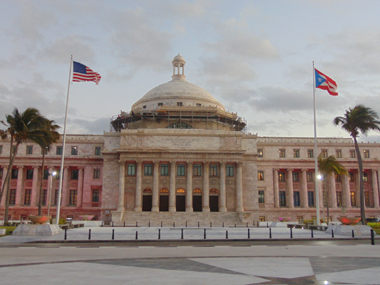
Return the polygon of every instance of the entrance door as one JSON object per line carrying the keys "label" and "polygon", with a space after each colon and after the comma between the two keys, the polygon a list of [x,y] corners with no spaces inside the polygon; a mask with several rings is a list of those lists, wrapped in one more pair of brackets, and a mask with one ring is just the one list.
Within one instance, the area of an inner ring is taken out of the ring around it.
{"label": "entrance door", "polygon": [[169,196],[167,195],[160,195],[160,200],[159,211],[169,211]]}
{"label": "entrance door", "polygon": [[202,196],[200,195],[194,195],[193,198],[193,211],[196,212],[202,212]]}
{"label": "entrance door", "polygon": [[185,196],[183,195],[177,195],[176,198],[176,211],[178,212],[185,211],[186,209],[185,200]]}
{"label": "entrance door", "polygon": [[152,195],[143,195],[143,204],[142,211],[151,211],[152,207]]}
{"label": "entrance door", "polygon": [[209,199],[210,208],[210,212],[218,212],[219,210],[219,201],[218,196],[210,196]]}

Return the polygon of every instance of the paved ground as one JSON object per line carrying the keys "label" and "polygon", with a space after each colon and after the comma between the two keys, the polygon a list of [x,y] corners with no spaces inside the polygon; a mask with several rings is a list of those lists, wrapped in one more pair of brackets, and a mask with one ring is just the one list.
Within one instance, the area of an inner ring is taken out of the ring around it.
{"label": "paved ground", "polygon": [[[135,241],[136,228],[114,228],[115,241],[112,241],[112,228],[91,228],[91,241],[88,242],[88,228],[68,230],[67,237],[68,242],[64,242],[64,233],[51,237],[34,238],[9,236],[0,239],[0,284],[102,284],[106,283],[119,284],[338,284],[380,284],[380,239],[376,241],[379,245],[371,245],[369,239],[356,239],[336,236],[332,240],[330,235],[320,232],[314,232],[314,240],[310,236],[310,231],[293,229],[293,240],[288,229],[272,229],[272,240],[269,239],[269,229],[250,228],[250,241],[247,228],[220,228],[206,229],[206,242],[203,229],[184,229],[184,240],[181,240],[181,229],[161,228],[161,241],[155,241],[158,237],[158,228],[138,228],[138,241]],[[226,230],[229,230],[229,240],[225,239]],[[34,240],[39,243],[29,243]]]}

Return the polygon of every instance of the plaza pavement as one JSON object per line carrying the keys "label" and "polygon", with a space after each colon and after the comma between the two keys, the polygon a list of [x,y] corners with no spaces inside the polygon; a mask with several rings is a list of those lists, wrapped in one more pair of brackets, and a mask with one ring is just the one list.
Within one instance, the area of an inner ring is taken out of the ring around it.
{"label": "plaza pavement", "polygon": [[[314,230],[314,240],[310,236],[310,230],[293,229],[293,239],[290,239],[290,230],[283,228],[272,228],[272,239],[269,239],[269,228],[250,228],[250,240],[247,228],[206,228],[206,243],[204,239],[204,228],[188,228],[183,230],[184,235],[181,241],[181,228],[146,228],[99,227],[68,230],[66,243],[64,241],[64,233],[48,237],[17,237],[9,236],[0,238],[0,284],[103,284],[107,283],[118,284],[380,284],[380,245],[371,245],[369,238],[358,238],[335,236],[333,240],[330,234]],[[87,241],[89,229],[91,229],[91,242]],[[161,233],[161,240],[157,242],[159,229]],[[224,239],[227,229],[229,233],[228,240]],[[138,243],[134,240],[138,229]],[[114,241],[112,241],[112,229],[114,229]],[[380,239],[374,242],[380,244]]]}

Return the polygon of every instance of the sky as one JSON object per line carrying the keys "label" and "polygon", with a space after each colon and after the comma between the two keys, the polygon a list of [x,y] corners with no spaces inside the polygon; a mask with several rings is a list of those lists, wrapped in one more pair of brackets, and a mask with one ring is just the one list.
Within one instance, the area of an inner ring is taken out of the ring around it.
{"label": "sky", "polygon": [[[333,119],[358,104],[362,104],[380,113],[380,16],[380,1],[366,0],[310,0],[222,1],[212,0],[108,1],[92,0],[38,1],[0,0],[0,120],[17,108],[21,111],[34,106],[45,116],[63,126],[67,94],[70,86],[69,112],[67,134],[100,134],[110,131],[110,119],[122,111],[130,111],[132,104],[156,86],[171,80],[173,59],[179,52],[186,60],[185,79],[207,90],[230,111],[247,120],[248,132],[262,136],[285,137],[313,137],[313,61],[316,68],[336,81],[338,85],[338,97],[331,96],[324,90],[316,89],[317,137],[349,137],[347,133],[332,124]],[[69,84],[70,62],[71,54],[74,60],[84,64],[102,75],[99,86],[92,82]],[[359,140],[366,142],[380,142],[380,133],[370,132],[367,137],[361,136]]]}

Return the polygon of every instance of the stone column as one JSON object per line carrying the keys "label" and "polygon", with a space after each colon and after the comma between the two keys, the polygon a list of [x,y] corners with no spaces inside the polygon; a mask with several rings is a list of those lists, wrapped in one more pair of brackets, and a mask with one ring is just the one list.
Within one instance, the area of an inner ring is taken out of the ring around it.
{"label": "stone column", "polygon": [[300,192],[301,198],[301,207],[305,208],[309,208],[308,201],[308,197],[307,180],[307,169],[301,169],[301,194]]}
{"label": "stone column", "polygon": [[81,207],[82,205],[83,188],[84,172],[84,167],[79,167],[78,183],[77,194],[77,203],[76,207]]}
{"label": "stone column", "polygon": [[337,208],[336,188],[335,177],[334,173],[333,175],[328,175],[329,182],[330,186],[329,193],[330,194],[328,198],[329,207],[332,208]]}
{"label": "stone column", "polygon": [[[8,170],[8,168],[9,167],[5,166],[4,165],[3,170],[2,182],[1,184],[2,190],[4,185],[5,181],[5,178],[7,174]],[[2,197],[1,204],[2,207],[5,207],[6,194],[6,190],[4,187],[4,192]]]}
{"label": "stone column", "polygon": [[62,194],[61,192],[62,197],[61,201],[62,207],[66,207],[68,203],[67,200],[69,193],[69,182],[69,167],[66,166],[67,167],[64,167],[63,185],[62,190]]}
{"label": "stone column", "polygon": [[374,203],[373,204],[374,208],[379,208],[379,192],[378,185],[377,170],[373,169],[372,170],[372,181],[373,199]]}
{"label": "stone column", "polygon": [[119,199],[117,211],[120,212],[124,212],[125,210],[124,201],[125,203],[125,167],[126,161],[124,160],[120,160],[119,163]]}
{"label": "stone column", "polygon": [[186,212],[193,212],[193,192],[192,188],[193,188],[192,184],[193,174],[193,163],[191,162],[187,162],[187,180],[186,199]]}
{"label": "stone column", "polygon": [[142,183],[142,163],[141,161],[137,161],[136,176],[136,180],[135,207],[134,211],[139,212],[143,211],[142,210],[142,191],[141,187]]}
{"label": "stone column", "polygon": [[294,208],[294,204],[293,189],[293,179],[292,175],[293,169],[288,169],[287,172],[287,186],[288,198],[288,202],[287,204],[288,208]]}
{"label": "stone column", "polygon": [[[33,169],[33,178],[32,182],[31,199],[31,206],[35,206],[38,205],[38,199],[37,201],[38,194],[37,196],[38,190],[37,191],[38,184],[39,168],[36,166],[34,166]],[[18,174],[19,176],[19,173]],[[18,190],[17,191],[18,193]]]}
{"label": "stone column", "polygon": [[238,213],[243,212],[244,212],[243,203],[243,197],[242,178],[242,162],[238,162],[237,164],[237,168],[236,185],[236,190],[237,206],[236,210]]}
{"label": "stone column", "polygon": [[203,166],[204,170],[203,181],[203,212],[210,212],[209,203],[209,169],[210,165],[209,162],[205,162]]}
{"label": "stone column", "polygon": [[220,165],[220,196],[219,194],[220,203],[219,212],[227,212],[226,203],[226,164],[225,162],[221,162]]}
{"label": "stone column", "polygon": [[350,189],[349,176],[345,175],[342,176],[343,180],[343,187],[342,191],[343,197],[342,196],[343,202],[343,207],[347,208],[351,208],[352,206],[351,207]]}
{"label": "stone column", "polygon": [[273,186],[274,194],[274,206],[275,208],[279,208],[279,182],[278,173],[279,169],[273,169],[273,182],[274,188]]}
{"label": "stone column", "polygon": [[159,212],[159,162],[155,161],[154,163],[153,174],[153,181],[152,200],[152,212]]}
{"label": "stone column", "polygon": [[[23,188],[23,168],[25,167],[21,166],[18,166],[17,187],[15,201],[15,205],[23,205],[25,201],[21,201]],[[33,187],[31,195],[31,206],[35,206],[35,205],[32,200],[33,200],[33,195],[34,197],[36,196],[38,191],[36,191],[35,187]],[[33,175],[33,183],[34,181],[34,173]],[[38,178],[38,176],[36,180],[37,182]]]}
{"label": "stone column", "polygon": [[175,161],[171,161],[170,170],[170,176],[169,203],[169,212],[176,212],[176,193],[175,189],[176,185],[176,163]]}

